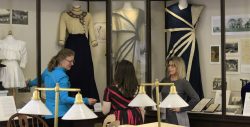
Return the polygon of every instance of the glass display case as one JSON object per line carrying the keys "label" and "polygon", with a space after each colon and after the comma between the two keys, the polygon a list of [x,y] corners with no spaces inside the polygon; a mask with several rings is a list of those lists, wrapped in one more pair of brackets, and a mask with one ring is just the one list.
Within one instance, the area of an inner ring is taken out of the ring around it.
{"label": "glass display case", "polygon": [[[195,33],[196,51],[198,51],[202,91],[200,98],[214,98],[201,112],[190,112],[189,115],[191,126],[194,127],[212,123],[219,126],[247,126],[249,119],[244,113],[244,102],[245,92],[249,90],[248,83],[250,81],[249,56],[249,30],[250,26],[248,0],[235,1],[233,0],[208,0],[188,0],[189,4],[197,7],[203,6],[199,14],[192,15],[193,20],[198,23],[190,24],[195,26],[191,31]],[[171,43],[171,32],[167,31],[167,24],[171,20],[166,17],[166,8],[178,2],[173,0],[132,0],[128,1],[124,0],[84,0],[78,1],[81,5],[82,9],[91,13],[93,20],[93,25],[98,47],[91,47],[95,78],[100,98],[102,98],[103,92],[106,86],[111,85],[113,81],[113,75],[115,71],[116,63],[122,59],[128,60],[134,63],[137,76],[140,82],[150,82],[156,79],[160,80],[165,77],[165,60],[170,54],[170,47],[176,45]],[[19,11],[28,12],[28,24],[16,24],[19,22],[12,20],[16,17],[10,14],[10,22],[4,23],[5,15],[0,13],[0,36],[2,40],[7,35],[9,30],[11,30],[15,38],[25,41],[28,54],[28,61],[27,66],[23,71],[26,78],[40,77],[41,71],[46,67],[49,60],[62,47],[58,45],[59,22],[61,13],[69,8],[74,0],[67,0],[62,2],[61,0],[35,0],[27,0],[21,3],[17,0],[1,0],[0,8],[6,11],[13,12],[15,11],[20,15]],[[204,112],[211,103],[220,105],[214,112],[210,113]],[[154,116],[154,112],[149,112],[148,116]],[[150,94],[151,88],[146,91]]]}

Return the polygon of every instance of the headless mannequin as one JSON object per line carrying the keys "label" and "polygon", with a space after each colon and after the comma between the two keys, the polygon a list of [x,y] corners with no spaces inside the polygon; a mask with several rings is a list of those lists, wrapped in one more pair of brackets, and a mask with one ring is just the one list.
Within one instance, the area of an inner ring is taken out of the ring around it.
{"label": "headless mannequin", "polygon": [[182,10],[188,7],[188,3],[187,0],[179,0],[179,2],[178,6],[180,9],[181,10]]}
{"label": "headless mannequin", "polygon": [[123,12],[125,16],[133,23],[135,23],[137,21],[138,15],[138,9],[133,7],[132,3],[127,1],[128,2],[124,2],[123,7],[122,9],[121,7],[122,14]]}
{"label": "headless mannequin", "polygon": [[[84,92],[87,97],[95,98],[95,99],[99,100],[99,97],[94,77],[94,73],[92,57],[90,48],[89,44],[93,47],[97,46],[98,44],[96,40],[94,31],[93,22],[91,14],[82,9],[82,4],[78,1],[74,1],[71,5],[71,9],[69,10],[64,11],[61,16],[60,23],[60,29],[59,44],[74,51],[75,53],[75,61],[74,65],[67,73],[69,77],[71,83],[71,87],[74,88],[80,88],[82,92]],[[74,93],[72,93],[71,96],[74,96]]]}
{"label": "headless mannequin", "polygon": [[[16,94],[16,87],[24,88],[24,86],[18,86],[14,85],[16,86],[12,86],[8,88],[5,89],[8,89],[9,93],[10,96],[11,94],[14,98],[15,100]],[[9,32],[8,30],[8,35],[6,36],[4,40],[12,42],[13,41],[15,42],[13,44],[18,43],[15,41],[19,41],[15,39],[11,30]],[[16,76],[20,78],[17,78],[21,80],[19,82],[23,83],[22,82],[24,81],[23,77],[24,79],[23,75],[18,75]],[[8,65],[4,65],[7,67],[12,68],[12,66],[10,65],[6,66]],[[20,65],[21,68],[23,68],[26,66],[24,65]],[[6,61],[5,59],[4,61]],[[13,82],[12,80],[11,82]],[[16,84],[15,82],[14,84]]]}
{"label": "headless mannequin", "polygon": [[[133,62],[134,66],[136,70],[137,77],[139,81],[144,78],[141,74],[141,64],[143,60],[139,58],[141,47],[143,47],[144,34],[143,23],[143,19],[144,19],[142,10],[133,6],[133,3],[130,1],[125,1],[120,9],[116,10],[113,11],[113,14],[117,14],[121,15],[121,16],[125,18],[118,17],[120,16],[113,15],[112,20],[113,20],[112,29],[114,32],[112,34],[113,34],[112,38],[114,43],[112,45],[114,49],[115,60],[116,62],[122,60],[120,59],[125,59],[129,61]],[[134,53],[134,49],[131,45],[134,43],[130,43],[130,44],[127,48],[123,48],[127,46],[124,46],[121,50],[120,48],[124,45],[127,40],[133,38],[131,37],[135,37],[133,41],[134,41],[135,47],[135,51]],[[124,20],[125,19],[129,20],[128,21]],[[116,32],[114,31],[118,31],[119,32]],[[142,56],[140,56],[140,57],[144,57]]]}
{"label": "headless mannequin", "polygon": [[134,9],[133,5],[131,4],[133,3],[126,1],[128,2],[124,2],[123,7],[123,9]]}
{"label": "headless mannequin", "polygon": [[82,13],[84,11],[81,10],[81,6],[77,4],[73,3],[72,6],[71,12],[75,13],[73,14],[77,14],[77,15]]}

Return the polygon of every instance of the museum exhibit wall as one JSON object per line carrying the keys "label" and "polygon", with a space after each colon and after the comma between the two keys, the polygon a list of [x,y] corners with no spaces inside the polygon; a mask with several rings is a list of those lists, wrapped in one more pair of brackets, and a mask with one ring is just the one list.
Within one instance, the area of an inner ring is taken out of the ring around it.
{"label": "museum exhibit wall", "polygon": [[[26,42],[26,47],[28,54],[28,62],[23,72],[26,78],[32,78],[36,76],[36,1],[32,0],[22,0],[22,3],[18,0],[0,0],[0,8],[3,9],[10,9],[28,11],[28,16],[29,14],[28,21],[28,25],[10,24],[0,24],[0,38],[1,40],[5,38],[8,34],[8,33],[11,29],[13,35],[15,39],[20,40]],[[19,105],[23,105],[28,101],[29,101],[32,94],[30,93],[20,93],[20,95],[17,91],[16,98],[16,104]]]}
{"label": "museum exhibit wall", "polygon": [[[203,85],[203,89],[205,97],[211,97],[214,95],[213,84],[214,78],[221,78],[221,64],[214,64],[210,62],[211,54],[210,49],[211,45],[220,45],[221,38],[220,34],[212,35],[212,17],[216,16],[220,16],[220,1],[216,0],[208,0],[210,1],[202,0],[191,0],[190,4],[191,3],[206,5],[200,17],[200,20],[197,29],[197,37],[199,48],[202,79]],[[231,57],[235,58],[236,57],[239,61],[238,66],[238,72],[226,72],[227,90],[231,90],[231,97],[240,97],[240,92],[242,84],[240,79],[250,79],[249,72],[243,72],[241,69],[241,61],[240,63],[242,57],[241,52],[247,52],[242,50],[244,48],[239,46],[239,52],[238,54],[234,56],[235,55],[226,54],[226,60],[231,58]],[[225,0],[225,9],[226,7],[225,14],[227,16],[240,16],[249,15],[250,11],[249,7],[250,1],[246,0],[237,1],[233,0]],[[232,40],[238,40],[245,39],[249,38],[249,34],[241,34],[237,33],[239,34],[234,34],[230,35],[226,34],[226,42],[230,42]],[[228,20],[226,18],[226,25]]]}
{"label": "museum exhibit wall", "polygon": [[[210,59],[211,55],[210,50],[211,45],[220,45],[220,35],[212,35],[211,18],[213,16],[220,16],[220,1],[216,0],[190,0],[189,3],[205,5],[205,7],[200,17],[196,31],[196,33],[199,49],[201,73],[204,95],[206,97],[213,97],[215,93],[213,89],[213,82],[214,78],[221,78],[221,64],[211,64]],[[14,9],[27,10],[29,13],[29,24],[24,26],[22,25],[12,25],[0,24],[0,37],[3,38],[8,34],[8,30],[11,29],[16,38],[27,42],[27,47],[29,60],[27,66],[24,70],[25,78],[34,78],[36,74],[36,4],[34,0],[22,0],[22,3],[18,0],[0,0],[0,8],[7,9]],[[41,70],[45,69],[51,57],[55,55],[60,49],[58,45],[58,32],[60,15],[63,11],[71,6],[72,0],[42,0],[41,3],[41,53]],[[158,79],[161,80],[165,74],[165,22],[165,18],[164,1],[151,1],[151,48],[152,66],[152,80]],[[97,47],[91,48],[93,61],[94,65],[95,77],[100,97],[102,99],[103,92],[107,84],[106,77],[106,44],[101,42]],[[250,5],[249,0],[234,1],[236,0],[226,0],[226,14],[234,15],[249,14],[250,10],[246,5]],[[93,17],[94,23],[106,23],[106,3],[103,1],[92,1],[90,4],[89,9]],[[228,89],[233,91],[232,93],[236,96],[240,96],[238,87],[233,87],[236,85],[241,85],[240,78],[250,79],[248,74],[227,74],[228,85]],[[239,37],[246,38],[248,35],[231,35],[226,38],[237,38]],[[82,2],[82,9],[87,10],[86,2]],[[133,2],[134,6],[139,7],[144,6],[139,3]],[[172,2],[167,2],[168,5],[174,3]],[[121,6],[118,1],[117,7]],[[19,96],[18,100],[24,97]]]}

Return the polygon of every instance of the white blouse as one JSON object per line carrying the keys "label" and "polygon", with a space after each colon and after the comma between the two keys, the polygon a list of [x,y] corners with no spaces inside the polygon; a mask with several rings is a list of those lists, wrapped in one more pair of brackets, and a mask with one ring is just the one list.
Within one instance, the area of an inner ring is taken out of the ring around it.
{"label": "white blouse", "polygon": [[22,88],[26,86],[25,82],[25,78],[21,68],[25,68],[25,67],[27,63],[27,56],[26,43],[22,41],[14,39],[13,36],[9,35],[3,40],[0,40],[0,56],[1,64],[3,64],[7,66],[5,67],[0,69],[0,82],[1,80],[3,84],[2,84],[4,88]]}
{"label": "white blouse", "polygon": [[20,67],[25,68],[25,67],[27,63],[27,56],[26,43],[24,41],[13,39],[15,38],[11,35],[8,35],[4,40],[0,40],[0,60],[15,60],[19,61]]}

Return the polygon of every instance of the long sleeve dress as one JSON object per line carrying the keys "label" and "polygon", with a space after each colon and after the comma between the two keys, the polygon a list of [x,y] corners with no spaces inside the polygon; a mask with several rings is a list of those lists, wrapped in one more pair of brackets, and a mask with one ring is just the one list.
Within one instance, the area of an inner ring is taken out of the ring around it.
{"label": "long sleeve dress", "polygon": [[[178,95],[190,105],[188,107],[184,107],[180,109],[181,111],[177,113],[172,111],[168,109],[166,109],[166,122],[174,124],[177,124],[189,127],[189,121],[188,116],[186,111],[190,111],[199,101],[200,100],[199,96],[192,87],[190,83],[187,80],[183,79],[178,79],[180,80],[173,81],[174,85],[175,84]],[[162,97],[163,98],[164,98],[169,94],[170,88],[169,86],[166,86],[161,89]],[[160,82],[172,82],[166,78],[165,78]]]}
{"label": "long sleeve dress", "polygon": [[24,74],[21,68],[25,68],[25,67],[27,63],[27,56],[26,43],[23,41],[14,39],[14,37],[10,35],[8,35],[4,40],[0,40],[0,59],[2,62],[0,63],[7,66],[3,68],[0,68],[0,81],[2,81],[2,84],[4,88],[21,88],[26,87]]}
{"label": "long sleeve dress", "polygon": [[[71,87],[74,88],[80,88],[84,95],[84,96],[97,99],[99,102],[99,96],[94,76],[94,71],[92,57],[89,42],[92,43],[96,43],[93,25],[92,17],[90,13],[84,12],[81,13],[77,15],[70,11],[67,11],[62,13],[60,21],[60,43],[65,45],[65,48],[71,49],[76,52],[75,53],[75,62],[71,69],[66,73],[69,75],[69,79],[72,85]],[[76,95],[72,92],[72,96]]]}
{"label": "long sleeve dress", "polygon": [[188,7],[182,10],[178,7],[178,3],[176,3],[166,8],[166,22],[165,27],[167,31],[167,32],[171,32],[167,58],[174,56],[178,56],[183,58],[185,62],[187,69],[187,74],[186,78],[192,85],[195,90],[199,95],[202,99],[203,95],[202,84],[201,79],[200,68],[199,57],[198,44],[197,44],[195,31],[198,19],[203,8],[203,6],[197,5],[190,5],[189,3]]}
{"label": "long sleeve dress", "polygon": [[122,9],[114,10],[112,13],[112,30],[113,34],[112,39],[112,46],[114,54],[114,63],[118,63],[120,61],[124,59],[129,61],[132,62],[135,68],[136,74],[138,79],[143,81],[144,80],[145,82],[145,75],[144,77],[146,65],[145,64],[146,59],[145,54],[144,52],[146,47],[145,46],[144,31],[145,15],[144,11],[138,8],[128,9],[124,9],[123,7]]}
{"label": "long sleeve dress", "polygon": [[[70,88],[71,85],[69,81],[69,77],[67,76],[66,71],[64,68],[60,67],[56,67],[53,71],[49,72],[46,68],[43,72],[42,75],[42,81],[44,84],[46,88],[54,88],[56,85],[57,82],[61,88]],[[59,107],[58,117],[62,117],[70,108],[74,103],[75,100],[76,99],[68,96],[68,91],[63,91],[61,92],[60,93],[59,102],[58,109]],[[45,116],[46,119],[54,118],[55,108],[55,92],[53,91],[46,91],[46,105],[48,108],[53,114],[54,115]],[[36,86],[38,83],[37,78],[29,82],[30,86]],[[88,104],[88,98],[85,97],[82,101],[86,104]]]}

